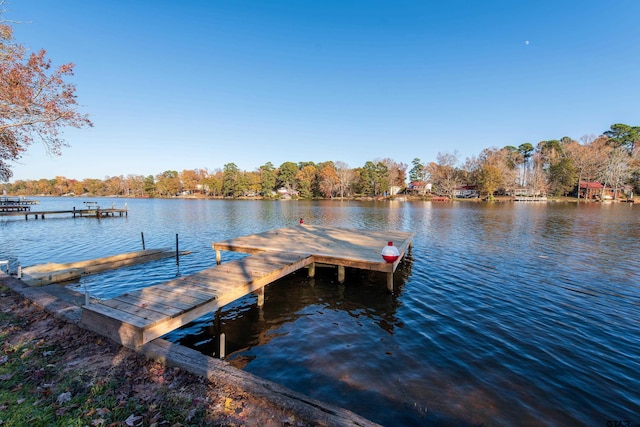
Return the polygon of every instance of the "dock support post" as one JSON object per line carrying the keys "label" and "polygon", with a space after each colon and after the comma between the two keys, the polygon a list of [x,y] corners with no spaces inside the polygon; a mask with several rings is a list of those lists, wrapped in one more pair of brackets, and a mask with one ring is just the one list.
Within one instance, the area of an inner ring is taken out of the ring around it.
{"label": "dock support post", "polygon": [[74,205],[73,210],[73,218],[77,217],[76,216],[76,209]]}
{"label": "dock support post", "polygon": [[263,287],[256,291],[258,299],[257,301],[257,305],[260,309],[261,308],[264,306],[265,288]]}
{"label": "dock support post", "polygon": [[310,263],[308,267],[308,277],[312,278],[315,277],[315,263]]}
{"label": "dock support post", "polygon": [[178,234],[176,234],[176,265],[179,265],[179,247]]}
{"label": "dock support post", "polygon": [[219,356],[220,354],[220,359],[224,359],[226,356],[226,338],[224,333],[221,333],[220,336],[220,349]]}
{"label": "dock support post", "polygon": [[216,264],[219,265],[221,264],[221,255],[220,250],[216,250]]}
{"label": "dock support post", "polygon": [[145,233],[141,232],[142,246],[142,250],[145,250],[145,245],[144,234]]}
{"label": "dock support post", "polygon": [[338,265],[338,282],[340,283],[344,283],[345,279],[345,266]]}
{"label": "dock support post", "polygon": [[22,279],[22,266],[19,264],[17,268],[17,277],[18,279]]}
{"label": "dock support post", "polygon": [[389,272],[391,273],[387,273],[387,287],[388,291],[392,293],[394,289],[394,283],[393,276],[393,272]]}

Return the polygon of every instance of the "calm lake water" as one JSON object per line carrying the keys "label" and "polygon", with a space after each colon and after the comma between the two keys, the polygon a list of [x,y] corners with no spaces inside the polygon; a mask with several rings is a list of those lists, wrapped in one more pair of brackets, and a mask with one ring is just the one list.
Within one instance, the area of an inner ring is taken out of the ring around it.
{"label": "calm lake water", "polygon": [[[210,242],[292,225],[304,217],[305,223],[367,229],[396,229],[416,232],[411,253],[396,274],[396,294],[387,294],[384,275],[348,270],[346,284],[338,285],[335,271],[320,269],[313,280],[303,270],[267,287],[263,309],[256,308],[256,296],[248,296],[173,333],[166,338],[213,355],[217,354],[217,333],[226,333],[228,362],[309,396],[344,407],[383,425],[582,425],[605,426],[617,420],[640,424],[640,207],[627,204],[499,204],[406,202],[148,200],[136,199],[96,199],[103,207],[128,205],[129,216],[102,219],[59,216],[44,220],[0,219],[0,259],[9,259],[12,266],[75,261],[141,249],[141,231],[147,248],[174,247],[177,233],[181,249],[194,251],[180,260],[168,259],[85,278],[68,286],[81,291],[86,286],[95,297],[106,298],[205,269],[216,263]],[[82,199],[41,198],[40,209],[82,207]],[[223,260],[244,256],[236,253],[223,253]]]}

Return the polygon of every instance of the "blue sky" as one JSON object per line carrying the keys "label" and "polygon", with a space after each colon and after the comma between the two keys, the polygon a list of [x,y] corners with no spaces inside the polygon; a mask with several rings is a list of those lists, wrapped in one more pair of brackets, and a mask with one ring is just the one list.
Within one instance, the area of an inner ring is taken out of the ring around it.
{"label": "blue sky", "polygon": [[164,171],[203,168],[215,169],[234,162],[242,170],[252,170],[269,161],[277,166],[286,161],[342,161],[354,168],[387,157],[410,165],[413,158],[435,162],[437,154],[458,152],[461,162],[485,149],[571,136],[599,135],[616,122],[640,126],[640,3],[636,1],[458,1],[311,1],[134,1],[8,0],[4,18],[26,22],[15,26],[15,39],[33,50],[45,48],[55,65],[73,61],[79,102],[94,122],[95,128],[64,131],[68,144],[61,157],[49,157],[40,143],[35,143],[15,167],[12,180],[65,177],[79,179],[133,174],[155,175]]}

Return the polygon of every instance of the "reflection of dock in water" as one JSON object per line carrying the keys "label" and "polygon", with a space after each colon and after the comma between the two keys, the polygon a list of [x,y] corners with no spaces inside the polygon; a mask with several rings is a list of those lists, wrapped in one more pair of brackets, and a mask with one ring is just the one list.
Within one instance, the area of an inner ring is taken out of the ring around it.
{"label": "reflection of dock in water", "polygon": [[[230,261],[200,272],[119,296],[83,306],[82,323],[88,328],[107,336],[124,345],[135,348],[176,329],[196,319],[252,292],[258,293],[258,305],[264,304],[264,287],[278,279],[304,267],[309,268],[309,276],[315,275],[315,264],[337,266],[339,282],[345,281],[345,267],[387,273],[387,288],[393,291],[393,274],[411,244],[414,233],[397,231],[377,231],[345,229],[302,225],[213,243],[217,260],[221,260],[221,250],[246,252],[252,254],[242,259]],[[393,241],[400,253],[398,260],[392,263],[385,263],[379,252],[388,241]]]}

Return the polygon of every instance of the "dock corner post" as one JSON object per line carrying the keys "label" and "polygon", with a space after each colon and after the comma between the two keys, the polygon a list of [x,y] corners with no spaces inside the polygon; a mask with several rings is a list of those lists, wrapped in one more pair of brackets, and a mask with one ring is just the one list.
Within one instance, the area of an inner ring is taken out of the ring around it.
{"label": "dock corner post", "polygon": [[176,234],[176,265],[179,265],[179,236],[180,235]]}
{"label": "dock corner post", "polygon": [[74,205],[73,210],[73,218],[77,217],[76,216],[76,209]]}
{"label": "dock corner post", "polygon": [[221,264],[221,255],[220,250],[216,249],[216,264],[219,265]]}
{"label": "dock corner post", "polygon": [[315,277],[315,263],[310,263],[308,267],[308,277],[312,278]]}
{"label": "dock corner post", "polygon": [[339,265],[338,268],[338,282],[342,284],[343,283],[345,282],[345,266]]}
{"label": "dock corner post", "polygon": [[266,287],[262,287],[256,291],[258,299],[257,301],[257,305],[260,309],[261,308],[264,306],[265,288]]}
{"label": "dock corner post", "polygon": [[145,250],[145,245],[144,234],[145,233],[141,232],[142,246],[142,250]]}
{"label": "dock corner post", "polygon": [[388,274],[387,272],[387,288],[389,292],[393,293],[394,287],[394,277],[393,279],[394,274],[393,272],[389,272]]}

